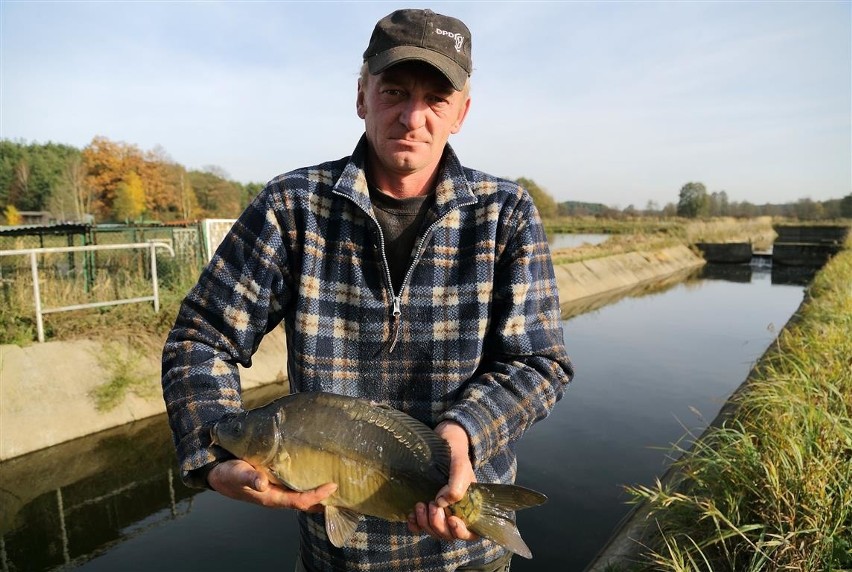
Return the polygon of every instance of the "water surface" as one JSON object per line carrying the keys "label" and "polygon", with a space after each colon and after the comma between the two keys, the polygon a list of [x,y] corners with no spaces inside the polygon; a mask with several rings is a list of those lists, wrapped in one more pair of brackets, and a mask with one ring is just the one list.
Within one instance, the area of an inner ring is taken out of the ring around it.
{"label": "water surface", "polygon": [[596,245],[604,242],[611,236],[607,234],[591,234],[569,233],[558,233],[549,238],[549,245],[552,250],[563,248],[573,248],[585,245]]}
{"label": "water surface", "polygon": [[[799,277],[747,267],[713,268],[663,291],[625,299],[564,321],[565,343],[576,366],[576,378],[550,417],[534,427],[519,445],[519,483],[547,493],[548,504],[518,514],[519,527],[535,557],[530,562],[516,556],[512,571],[582,571],[629,509],[622,484],[650,483],[667,468],[667,448],[688,430],[699,433],[718,411],[799,304],[803,293]],[[37,571],[67,568],[89,571],[292,569],[297,543],[294,514],[232,501],[212,492],[186,489],[178,480],[166,420],[162,416],[0,464],[0,569]],[[272,387],[253,394],[254,402],[266,402],[281,390]]]}

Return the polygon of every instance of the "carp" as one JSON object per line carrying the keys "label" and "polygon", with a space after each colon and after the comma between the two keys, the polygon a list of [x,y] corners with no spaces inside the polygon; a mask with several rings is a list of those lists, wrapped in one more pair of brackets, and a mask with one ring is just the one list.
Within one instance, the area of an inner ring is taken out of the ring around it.
{"label": "carp", "polygon": [[[343,547],[355,531],[361,515],[369,515],[391,521],[405,522],[417,502],[430,502],[448,481],[450,452],[447,442],[426,425],[401,411],[362,399],[323,392],[302,392],[279,398],[262,407],[226,416],[211,428],[213,442],[268,475],[272,481],[296,491],[307,491],[329,482],[338,484],[337,491],[323,501],[326,531],[334,546]],[[547,500],[544,494],[516,485],[473,482],[462,500],[447,507],[450,513],[462,519],[470,530],[525,558],[533,557],[519,533],[512,515],[515,510],[540,505]]]}

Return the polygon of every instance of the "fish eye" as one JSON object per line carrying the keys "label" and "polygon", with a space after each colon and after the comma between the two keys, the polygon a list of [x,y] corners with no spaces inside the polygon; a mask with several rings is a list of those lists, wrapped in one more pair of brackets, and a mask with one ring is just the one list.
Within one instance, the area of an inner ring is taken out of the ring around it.
{"label": "fish eye", "polygon": [[234,432],[238,434],[242,434],[243,430],[243,426],[242,422],[236,421],[233,426]]}

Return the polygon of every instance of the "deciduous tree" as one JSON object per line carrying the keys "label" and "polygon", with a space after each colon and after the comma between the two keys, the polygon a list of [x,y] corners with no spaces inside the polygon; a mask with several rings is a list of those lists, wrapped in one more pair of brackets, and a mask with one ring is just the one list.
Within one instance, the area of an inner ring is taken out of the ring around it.
{"label": "deciduous tree", "polygon": [[531,179],[522,177],[515,179],[517,183],[528,191],[539,213],[542,218],[552,218],[557,216],[558,212],[558,206],[556,202],[550,194]]}
{"label": "deciduous tree", "polygon": [[20,225],[22,221],[22,217],[20,213],[17,208],[13,205],[10,204],[5,207],[4,212],[4,216],[7,225],[15,226],[16,225]]}
{"label": "deciduous tree", "polygon": [[85,215],[90,212],[92,200],[92,194],[86,179],[86,172],[81,155],[77,153],[69,158],[65,164],[58,185],[51,194],[48,207],[55,219],[65,221],[69,220],[82,221]]}
{"label": "deciduous tree", "polygon": [[143,159],[141,151],[135,146],[119,142],[114,142],[104,137],[98,136],[83,150],[83,158],[87,173],[87,182],[90,186],[94,194],[93,209],[98,220],[110,220],[115,215],[113,211],[119,185],[124,181],[130,171],[134,171],[138,174],[141,170]]}
{"label": "deciduous tree", "polygon": [[682,187],[679,194],[679,200],[677,206],[677,215],[685,217],[694,218],[708,215],[709,201],[705,185],[699,182],[689,182]]}
{"label": "deciduous tree", "polygon": [[138,174],[134,171],[128,171],[123,181],[118,185],[114,202],[114,211],[115,217],[126,222],[138,221],[146,209],[145,192],[143,186],[142,180]]}

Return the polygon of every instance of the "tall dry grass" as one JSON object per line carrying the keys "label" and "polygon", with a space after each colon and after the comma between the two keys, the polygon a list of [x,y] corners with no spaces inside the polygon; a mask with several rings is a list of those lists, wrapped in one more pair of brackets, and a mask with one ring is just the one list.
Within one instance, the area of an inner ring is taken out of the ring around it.
{"label": "tall dry grass", "polygon": [[773,243],[777,235],[773,229],[771,217],[765,216],[746,219],[738,219],[727,217],[710,219],[692,220],[684,224],[684,238],[690,245],[699,242],[720,243],[733,242],[751,242],[754,249],[764,251],[768,250]]}
{"label": "tall dry grass", "polygon": [[[155,314],[152,302],[137,303],[44,314],[44,321],[46,339],[67,339],[81,338],[111,340],[118,336],[139,341],[147,337],[162,338],[173,322],[181,300],[198,276],[198,269],[165,256],[158,256],[160,312]],[[153,289],[148,263],[144,256],[121,259],[101,257],[94,276],[90,280],[82,271],[82,262],[68,265],[64,253],[40,256],[39,288],[42,307],[48,309],[92,303],[151,296]],[[28,345],[36,340],[36,319],[33,283],[28,261],[22,258],[13,265],[6,264],[0,284],[0,344]]]}

